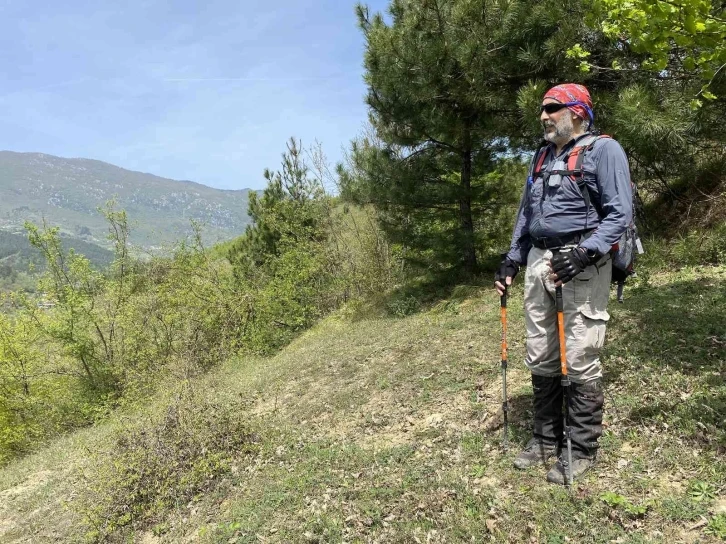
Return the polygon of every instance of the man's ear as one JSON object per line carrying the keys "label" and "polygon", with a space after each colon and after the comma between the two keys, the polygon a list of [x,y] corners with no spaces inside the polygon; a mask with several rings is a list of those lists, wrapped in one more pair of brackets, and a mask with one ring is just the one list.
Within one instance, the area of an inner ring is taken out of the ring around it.
{"label": "man's ear", "polygon": [[579,123],[582,130],[586,132],[589,123],[588,120],[576,115],[573,115],[573,124],[575,124]]}

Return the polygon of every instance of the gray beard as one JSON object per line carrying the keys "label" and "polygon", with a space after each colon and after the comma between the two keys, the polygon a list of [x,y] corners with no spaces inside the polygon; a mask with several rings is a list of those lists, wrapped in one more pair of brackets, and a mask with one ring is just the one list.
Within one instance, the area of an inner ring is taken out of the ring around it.
{"label": "gray beard", "polygon": [[[570,119],[564,118],[558,123],[549,125],[545,127],[544,136],[545,140],[556,144],[563,145],[571,140],[574,131],[574,127]],[[547,132],[548,126],[554,126],[554,132]]]}

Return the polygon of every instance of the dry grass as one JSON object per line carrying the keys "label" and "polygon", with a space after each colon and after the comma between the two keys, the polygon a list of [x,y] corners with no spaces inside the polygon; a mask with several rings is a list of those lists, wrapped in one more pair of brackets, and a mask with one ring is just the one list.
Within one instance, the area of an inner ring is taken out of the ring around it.
{"label": "dry grass", "polygon": [[[510,308],[510,413],[512,449],[504,453],[501,448],[498,298],[487,289],[405,318],[328,319],[270,359],[232,361],[197,385],[211,399],[241,399],[261,430],[262,449],[253,457],[240,456],[230,475],[152,528],[140,526],[117,536],[139,542],[529,542],[547,544],[570,542],[716,542],[726,483],[724,420],[726,409],[726,268],[689,268],[676,273],[649,276],[649,284],[629,290],[626,306],[614,307],[607,356],[606,433],[598,468],[571,492],[544,482],[545,468],[519,472],[510,467],[515,450],[527,440],[531,422],[529,377],[520,362],[523,356],[521,293],[515,290]],[[53,510],[51,506],[72,498],[72,471],[46,452],[0,471],[0,496],[16,498],[0,502],[0,542],[72,540],[81,536],[72,509]],[[74,465],[80,464],[86,447],[99,448],[104,439],[89,432],[53,446]],[[624,506],[602,499],[608,493],[624,498]],[[44,509],[45,515],[32,517],[36,509]],[[42,473],[46,483],[35,484]]]}

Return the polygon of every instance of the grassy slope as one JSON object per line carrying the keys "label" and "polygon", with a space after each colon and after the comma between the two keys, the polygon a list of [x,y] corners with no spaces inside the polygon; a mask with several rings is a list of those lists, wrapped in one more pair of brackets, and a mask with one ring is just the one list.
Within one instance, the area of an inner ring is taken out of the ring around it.
{"label": "grassy slope", "polygon": [[[671,274],[651,274],[648,285],[629,291],[623,307],[614,303],[606,355],[606,430],[598,468],[571,492],[544,482],[545,468],[519,472],[510,467],[517,448],[526,441],[531,423],[531,387],[523,364],[523,333],[520,291],[515,290],[511,304],[510,360],[511,450],[501,451],[498,297],[488,289],[463,289],[428,311],[402,319],[377,317],[328,319],[270,360],[234,360],[198,384],[212,398],[244,398],[250,409],[239,416],[251,419],[262,435],[263,447],[255,457],[240,457],[232,472],[212,491],[171,513],[155,532],[150,527],[124,536],[137,542],[489,542],[717,542],[705,532],[706,523],[726,508],[726,268],[689,268]],[[124,418],[120,414],[114,422],[67,437],[40,453],[0,471],[0,542],[74,541],[83,533],[73,509],[87,452],[104,449],[109,432]],[[600,498],[608,491],[625,498],[629,506],[612,494],[609,505]]]}

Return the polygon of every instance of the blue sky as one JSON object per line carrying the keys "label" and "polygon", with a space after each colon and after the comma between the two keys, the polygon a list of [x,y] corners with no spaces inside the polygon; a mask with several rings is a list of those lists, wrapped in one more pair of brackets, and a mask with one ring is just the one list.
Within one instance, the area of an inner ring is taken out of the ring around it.
{"label": "blue sky", "polygon": [[[0,68],[4,76],[0,83],[0,150],[41,152],[60,156],[92,158],[174,179],[187,179],[222,189],[264,188],[263,168],[278,169],[287,138],[294,135],[307,144],[319,139],[332,162],[339,159],[348,142],[360,132],[366,120],[362,74],[363,38],[356,25],[353,0],[215,0],[195,1],[133,0],[122,2],[73,0],[51,2],[0,0]],[[373,11],[385,10],[386,0],[367,1]]]}

